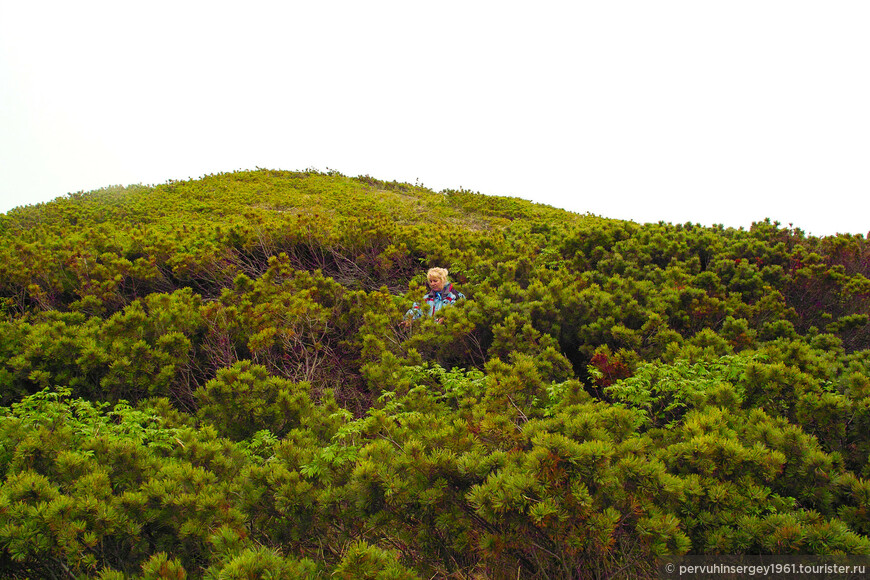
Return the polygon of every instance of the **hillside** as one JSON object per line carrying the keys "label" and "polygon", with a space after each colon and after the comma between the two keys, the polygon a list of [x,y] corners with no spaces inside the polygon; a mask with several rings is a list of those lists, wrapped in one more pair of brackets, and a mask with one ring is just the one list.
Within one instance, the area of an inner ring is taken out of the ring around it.
{"label": "hillside", "polygon": [[[330,173],[256,170],[149,187],[105,188],[0,215],[0,456],[0,572],[4,577],[195,578],[323,577],[356,578],[569,578],[656,577],[658,557],[685,554],[870,554],[870,247],[862,235],[815,238],[765,219],[745,230],[689,224],[639,224],[562,211],[525,201]],[[443,324],[426,318],[404,326],[403,315],[426,291],[425,271],[443,265],[466,298],[444,310]]]}

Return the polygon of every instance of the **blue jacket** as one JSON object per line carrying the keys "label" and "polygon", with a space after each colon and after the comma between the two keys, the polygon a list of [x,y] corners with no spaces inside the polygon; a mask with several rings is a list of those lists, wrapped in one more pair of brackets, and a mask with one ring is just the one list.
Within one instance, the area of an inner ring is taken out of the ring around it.
{"label": "blue jacket", "polygon": [[419,303],[415,302],[410,310],[404,316],[416,319],[425,314],[434,318],[436,313],[442,308],[447,305],[451,305],[460,299],[466,298],[462,293],[454,289],[452,284],[448,283],[446,287],[441,292],[430,291],[424,296],[423,305]]}

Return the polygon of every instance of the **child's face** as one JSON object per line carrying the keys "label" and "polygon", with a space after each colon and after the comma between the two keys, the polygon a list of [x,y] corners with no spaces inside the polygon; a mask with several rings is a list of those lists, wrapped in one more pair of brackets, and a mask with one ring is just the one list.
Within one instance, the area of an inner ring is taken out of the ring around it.
{"label": "child's face", "polygon": [[444,283],[441,279],[433,277],[428,277],[428,283],[431,289],[436,292],[443,290]]}

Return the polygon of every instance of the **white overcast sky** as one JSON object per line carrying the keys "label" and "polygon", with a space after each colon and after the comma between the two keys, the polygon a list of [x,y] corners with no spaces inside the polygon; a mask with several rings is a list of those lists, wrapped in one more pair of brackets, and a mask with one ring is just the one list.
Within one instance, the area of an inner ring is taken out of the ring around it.
{"label": "white overcast sky", "polygon": [[79,1],[0,0],[0,211],[114,184],[153,184],[240,169],[318,169],[423,184],[435,190],[462,187],[488,194],[517,196],[580,212],[641,222],[687,222],[743,227],[767,217],[818,235],[869,232],[870,220],[870,1],[732,0],[612,0],[548,2],[280,1]]}

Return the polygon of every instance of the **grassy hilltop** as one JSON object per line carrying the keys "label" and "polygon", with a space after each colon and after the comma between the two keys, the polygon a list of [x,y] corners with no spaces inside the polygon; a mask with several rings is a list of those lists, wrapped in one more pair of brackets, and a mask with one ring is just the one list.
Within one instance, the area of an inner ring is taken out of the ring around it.
{"label": "grassy hilltop", "polygon": [[[106,188],[0,214],[0,576],[12,578],[569,578],[656,577],[658,557],[687,554],[870,554],[870,246],[863,236],[810,237],[765,219],[746,230],[665,223],[647,225],[576,214],[516,199],[325,173],[256,170],[148,187]],[[425,270],[442,265],[467,299],[444,311],[446,320],[401,324],[404,312],[425,293]]]}

